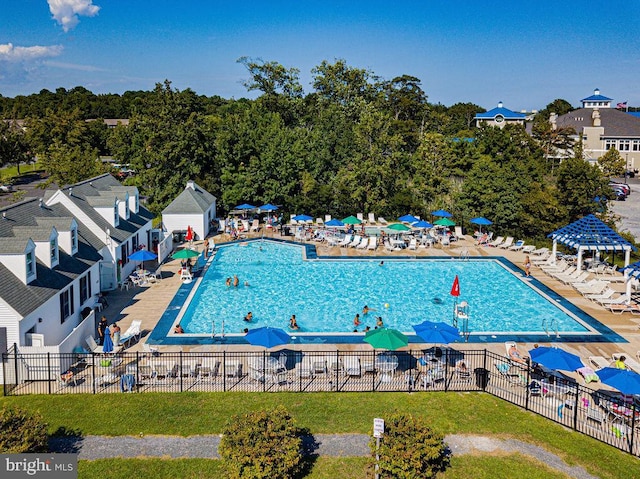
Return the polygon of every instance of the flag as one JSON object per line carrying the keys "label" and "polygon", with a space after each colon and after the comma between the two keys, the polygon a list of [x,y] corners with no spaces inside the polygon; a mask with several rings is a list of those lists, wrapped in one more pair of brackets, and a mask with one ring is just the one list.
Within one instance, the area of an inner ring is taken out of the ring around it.
{"label": "flag", "polygon": [[453,296],[458,297],[460,296],[460,289],[458,275],[456,275],[452,286],[450,294]]}
{"label": "flag", "polygon": [[627,103],[626,101],[624,102],[618,103],[617,106],[618,109],[626,109],[627,107]]}

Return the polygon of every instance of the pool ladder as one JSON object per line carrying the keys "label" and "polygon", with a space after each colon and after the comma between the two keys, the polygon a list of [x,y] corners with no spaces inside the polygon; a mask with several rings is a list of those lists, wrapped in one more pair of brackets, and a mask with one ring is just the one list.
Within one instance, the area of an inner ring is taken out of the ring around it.
{"label": "pool ladder", "polygon": [[469,259],[469,251],[467,248],[463,248],[460,254],[460,259],[464,261],[468,261]]}
{"label": "pool ladder", "polygon": [[550,330],[555,332],[556,339],[560,337],[558,330],[558,323],[556,318],[552,318],[548,321],[545,317],[542,322],[542,327],[548,336],[550,336]]}

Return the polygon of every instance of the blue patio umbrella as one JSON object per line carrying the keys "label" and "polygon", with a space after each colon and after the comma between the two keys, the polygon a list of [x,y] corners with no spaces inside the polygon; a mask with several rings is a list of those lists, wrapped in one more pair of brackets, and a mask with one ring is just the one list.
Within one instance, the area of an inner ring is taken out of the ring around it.
{"label": "blue patio umbrella", "polygon": [[444,210],[437,210],[430,213],[434,216],[439,217],[449,218],[453,215],[452,214]]}
{"label": "blue patio umbrella", "polygon": [[619,369],[611,367],[606,367],[597,371],[597,374],[601,382],[610,386],[616,389],[625,395],[633,395],[640,394],[640,375],[632,371],[628,370]]}
{"label": "blue patio umbrella", "polygon": [[142,261],[142,267],[144,270],[144,261],[149,261],[157,259],[157,255],[156,254],[145,249],[141,249],[132,254],[128,256],[128,259],[134,261]]}
{"label": "blue patio umbrella", "polygon": [[284,330],[278,328],[268,327],[260,327],[249,331],[244,338],[251,344],[261,346],[269,348],[289,343],[291,338]]}
{"label": "blue patio umbrella", "polygon": [[274,205],[270,204],[266,204],[261,206],[257,209],[259,209],[262,211],[266,211],[269,212],[278,210],[278,207]]}
{"label": "blue patio umbrella", "polygon": [[539,347],[530,350],[529,352],[531,360],[553,370],[561,370],[574,371],[585,366],[579,356],[573,354],[559,348],[553,347]]}
{"label": "blue patio umbrella", "polygon": [[411,225],[415,228],[432,228],[433,226],[434,225],[424,220],[420,220],[416,222]]}
{"label": "blue patio umbrella", "polygon": [[489,220],[483,217],[477,217],[470,220],[470,223],[474,224],[487,226],[493,224],[492,221]]}
{"label": "blue patio umbrella", "polygon": [[447,344],[455,341],[460,338],[460,333],[458,329],[444,322],[432,322],[427,320],[417,325],[414,325],[413,328],[417,335],[427,343],[442,344]]}
{"label": "blue patio umbrella", "polygon": [[104,335],[103,350],[104,353],[109,353],[113,351],[114,347],[113,342],[109,333],[108,327],[107,330]]}
{"label": "blue patio umbrella", "polygon": [[246,210],[255,209],[256,207],[252,205],[245,203],[235,207],[236,210]]}
{"label": "blue patio umbrella", "polygon": [[398,221],[402,222],[413,223],[414,223],[420,220],[416,217],[410,214],[406,214],[408,215],[404,215],[398,218]]}
{"label": "blue patio umbrella", "polygon": [[337,219],[332,219],[325,223],[325,226],[332,227],[340,227],[344,226],[344,223],[341,221]]}
{"label": "blue patio umbrella", "polygon": [[309,221],[314,219],[311,216],[304,214],[300,215],[297,215],[291,218],[294,220],[298,222],[305,221]]}

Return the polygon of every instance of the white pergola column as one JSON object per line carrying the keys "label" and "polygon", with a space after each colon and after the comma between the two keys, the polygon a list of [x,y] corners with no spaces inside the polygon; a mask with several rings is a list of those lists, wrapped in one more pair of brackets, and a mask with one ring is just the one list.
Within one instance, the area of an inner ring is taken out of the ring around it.
{"label": "white pergola column", "polygon": [[582,270],[582,263],[583,251],[584,251],[582,246],[579,246],[578,248],[577,259],[577,270],[580,271]]}
{"label": "white pergola column", "polygon": [[557,241],[554,237],[552,249],[552,264],[556,264],[557,250]]}
{"label": "white pergola column", "polygon": [[[630,304],[631,298],[631,277],[628,268],[624,270],[624,275],[626,287],[626,302]],[[631,250],[628,246],[625,250],[625,268],[630,265],[630,254]]]}

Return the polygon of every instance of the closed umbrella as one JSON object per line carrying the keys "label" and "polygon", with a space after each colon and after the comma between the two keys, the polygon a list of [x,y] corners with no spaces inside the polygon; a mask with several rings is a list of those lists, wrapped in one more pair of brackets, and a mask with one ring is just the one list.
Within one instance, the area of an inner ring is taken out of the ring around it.
{"label": "closed umbrella", "polygon": [[186,248],[183,249],[178,251],[174,253],[171,257],[174,259],[187,259],[196,257],[200,255],[201,254],[197,251],[196,251]]}
{"label": "closed umbrella", "polygon": [[157,259],[157,255],[145,249],[142,249],[128,256],[128,259],[134,261],[142,261],[142,269],[144,269],[144,261],[149,261]]}
{"label": "closed umbrella", "polygon": [[114,347],[113,342],[109,333],[109,332],[108,328],[104,335],[103,350],[104,353],[109,353],[113,351]]}
{"label": "closed umbrella", "polygon": [[417,335],[427,343],[442,344],[447,344],[456,341],[460,336],[458,328],[456,328],[443,322],[432,322],[427,320],[417,325],[414,325],[413,328]]}
{"label": "closed umbrella", "polygon": [[608,367],[606,367],[597,371],[597,374],[601,382],[610,386],[616,389],[625,395],[635,395],[640,394],[640,375],[632,371]]}
{"label": "closed umbrella", "polygon": [[445,226],[449,227],[450,226],[455,226],[455,222],[447,218],[443,218],[436,220],[434,223],[434,225]]}
{"label": "closed umbrella", "polygon": [[289,343],[291,338],[285,331],[279,328],[267,327],[260,327],[249,331],[245,336],[245,339],[251,344],[266,347],[264,348],[269,348]]}
{"label": "closed umbrella", "polygon": [[379,328],[366,333],[364,340],[376,349],[395,350],[408,346],[408,339],[406,335],[394,329],[383,328]]}
{"label": "closed umbrella", "polygon": [[568,352],[562,349],[554,347],[539,347],[530,350],[529,352],[531,360],[553,370],[561,370],[574,371],[585,366],[579,356]]}
{"label": "closed umbrella", "polygon": [[413,223],[414,223],[420,220],[416,217],[410,214],[406,214],[408,215],[404,215],[398,218],[398,221],[402,222]]}
{"label": "closed umbrella", "polygon": [[343,219],[342,222],[345,224],[354,225],[363,223],[356,217],[352,216],[348,216],[348,217]]}
{"label": "closed umbrella", "polygon": [[436,210],[431,213],[433,216],[446,218],[450,218],[452,215],[452,214],[444,210]]}
{"label": "closed umbrella", "polygon": [[194,237],[194,233],[192,228],[190,227],[192,226],[188,226],[186,235],[185,236],[185,240],[189,242],[193,241]]}

